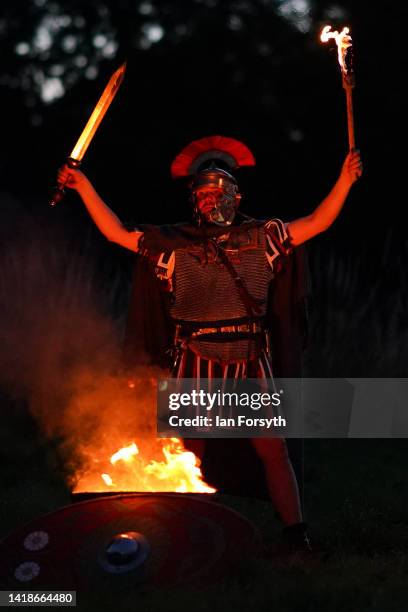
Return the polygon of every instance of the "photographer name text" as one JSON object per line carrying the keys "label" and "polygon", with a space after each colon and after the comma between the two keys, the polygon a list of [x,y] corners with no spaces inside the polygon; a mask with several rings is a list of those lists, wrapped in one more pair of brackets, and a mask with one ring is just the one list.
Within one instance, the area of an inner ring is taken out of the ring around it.
{"label": "photographer name text", "polygon": [[222,417],[218,416],[212,417],[200,415],[192,418],[180,417],[177,415],[171,415],[168,421],[170,426],[176,428],[207,428],[214,427],[219,428],[242,427],[266,429],[277,428],[286,428],[286,419],[279,415],[271,418],[259,418],[249,417],[245,415],[238,415],[234,417]]}

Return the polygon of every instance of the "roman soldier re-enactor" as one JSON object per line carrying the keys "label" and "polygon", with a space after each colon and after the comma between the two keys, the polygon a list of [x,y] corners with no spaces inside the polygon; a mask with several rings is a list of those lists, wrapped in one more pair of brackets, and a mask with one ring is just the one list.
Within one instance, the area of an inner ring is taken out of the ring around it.
{"label": "roman soldier re-enactor", "polygon": [[[240,213],[241,194],[234,174],[240,167],[255,165],[254,156],[245,145],[231,138],[216,136],[193,141],[175,158],[171,169],[173,178],[188,177],[193,219],[186,223],[163,226],[145,225],[129,231],[100,197],[89,180],[81,171],[65,166],[59,170],[58,180],[78,192],[98,228],[108,239],[138,254],[125,343],[125,358],[128,365],[134,362],[163,365],[172,351],[171,376],[185,378],[262,378],[299,376],[305,323],[304,305],[306,293],[305,271],[301,245],[330,227],[340,212],[351,187],[362,173],[361,159],[357,150],[348,154],[333,189],[310,214],[287,223],[272,216],[266,220],[256,220]],[[310,546],[302,516],[298,487],[284,438],[253,438],[251,442],[264,467],[267,484],[272,502],[284,525],[283,531],[288,547],[308,551]],[[195,440],[195,453],[202,455],[204,440]]]}

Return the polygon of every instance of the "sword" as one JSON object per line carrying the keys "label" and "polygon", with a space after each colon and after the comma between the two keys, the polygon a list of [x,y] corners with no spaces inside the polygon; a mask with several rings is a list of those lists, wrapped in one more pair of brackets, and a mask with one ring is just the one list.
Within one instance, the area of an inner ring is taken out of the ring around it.
{"label": "sword", "polygon": [[[68,166],[72,168],[78,168],[90,144],[95,133],[103,119],[121,84],[123,80],[126,68],[126,61],[114,72],[99,99],[88,121],[67,160]],[[65,184],[57,183],[49,205],[54,206],[61,201],[65,194]]]}

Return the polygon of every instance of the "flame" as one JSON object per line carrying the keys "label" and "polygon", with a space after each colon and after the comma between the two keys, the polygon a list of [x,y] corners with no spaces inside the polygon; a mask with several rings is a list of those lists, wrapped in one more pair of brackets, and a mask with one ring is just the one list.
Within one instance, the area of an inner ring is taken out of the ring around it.
{"label": "flame", "polygon": [[[203,481],[200,466],[200,461],[194,453],[186,450],[181,440],[177,438],[142,440],[138,446],[134,441],[120,448],[110,456],[109,461],[104,449],[98,451],[92,450],[88,468],[85,473],[80,475],[74,490],[75,493],[81,492],[126,491],[163,491],[186,493],[190,492],[211,493],[216,491]],[[113,467],[103,472],[99,469],[108,461]],[[145,456],[138,448],[145,445]]]}
{"label": "flame", "polygon": [[74,430],[69,430],[73,456],[70,464],[77,469],[70,479],[70,488],[74,493],[85,492],[198,492],[211,493],[216,491],[205,483],[200,468],[200,459],[184,447],[183,441],[177,438],[157,438],[157,416],[156,408],[157,380],[163,371],[140,368],[132,379],[133,387],[129,387],[127,377],[112,375],[101,375],[96,378],[94,373],[87,370],[78,381],[74,405],[76,419],[69,419],[69,426],[74,426]]}
{"label": "flame", "polygon": [[101,476],[102,480],[104,481],[107,486],[113,486],[113,482],[111,476],[110,478],[109,474],[102,473]]}
{"label": "flame", "polygon": [[147,474],[153,475],[160,480],[166,481],[167,479],[171,479],[176,476],[178,483],[175,489],[176,492],[190,492],[193,484],[195,492],[212,492],[216,491],[201,481],[201,472],[197,458],[192,452],[185,451],[178,438],[171,438],[168,446],[163,446],[163,452],[166,462],[158,462],[153,460],[145,469]]}
{"label": "flame", "polygon": [[139,450],[135,443],[133,443],[128,446],[122,448],[111,456],[110,461],[113,465],[120,460],[126,461],[130,461],[134,455],[138,454]]}
{"label": "flame", "polygon": [[347,74],[347,70],[346,61],[345,61],[347,49],[352,46],[352,40],[349,34],[349,28],[345,26],[340,33],[337,31],[331,31],[331,25],[326,25],[322,30],[320,38],[322,42],[327,42],[331,39],[334,39],[337,45],[338,51],[338,58],[341,69],[343,73]]}

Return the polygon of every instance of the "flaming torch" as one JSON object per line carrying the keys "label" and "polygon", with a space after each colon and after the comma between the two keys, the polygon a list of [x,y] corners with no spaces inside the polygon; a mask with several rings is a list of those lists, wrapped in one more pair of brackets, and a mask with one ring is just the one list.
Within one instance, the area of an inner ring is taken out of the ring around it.
{"label": "flaming torch", "polygon": [[331,31],[331,26],[327,25],[323,29],[320,36],[322,42],[327,42],[331,39],[335,40],[338,50],[338,58],[342,75],[342,84],[346,94],[348,130],[349,151],[355,149],[354,120],[353,112],[352,91],[355,85],[354,73],[352,66],[352,40],[349,34],[349,28],[345,27],[341,32],[335,31]]}

